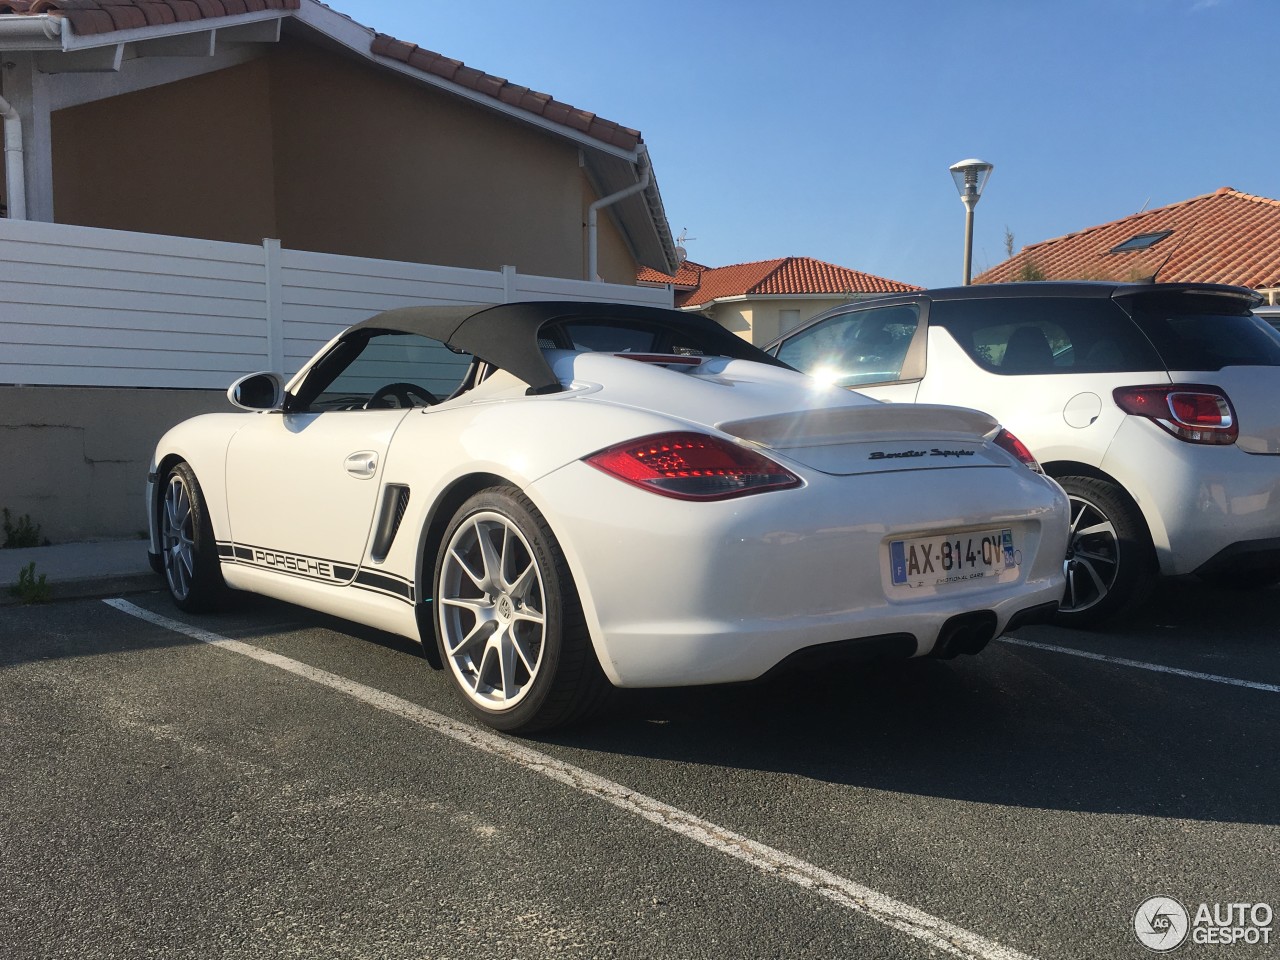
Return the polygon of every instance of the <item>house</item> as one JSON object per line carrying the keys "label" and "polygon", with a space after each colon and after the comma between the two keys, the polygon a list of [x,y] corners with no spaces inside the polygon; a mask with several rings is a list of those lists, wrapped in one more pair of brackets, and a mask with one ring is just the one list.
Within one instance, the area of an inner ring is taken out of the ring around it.
{"label": "house", "polygon": [[417,303],[479,303],[518,299],[607,299],[670,305],[670,291],[636,286],[638,269],[677,270],[677,257],[647,148],[639,131],[360,24],[316,0],[0,0],[0,106],[6,146],[0,226],[0,428],[9,467],[0,472],[0,504],[32,518],[53,541],[134,534],[146,524],[137,507],[152,444],[168,426],[195,413],[227,408],[223,391],[238,374],[267,368],[290,373],[341,327],[386,308]]}
{"label": "house", "polygon": [[748,341],[761,346],[817,314],[845,302],[888,293],[912,291],[920,287],[806,257],[787,257],[715,268],[685,260],[674,275],[650,269],[640,271],[636,281],[642,284],[667,284],[673,289],[677,309],[705,314]]}
{"label": "house", "polygon": [[1222,187],[1214,192],[1024,247],[1018,254],[976,277],[975,284],[1042,279],[1088,279],[1121,281],[1210,282],[1251,287],[1275,303],[1280,292],[1280,201]]}
{"label": "house", "polygon": [[514,263],[525,273],[633,284],[638,266],[675,269],[674,246],[640,132],[421,47],[375,32],[312,0],[0,0],[0,44],[6,137],[21,135],[18,168],[8,167],[4,196],[11,217],[249,244],[269,236],[294,249],[481,269]]}

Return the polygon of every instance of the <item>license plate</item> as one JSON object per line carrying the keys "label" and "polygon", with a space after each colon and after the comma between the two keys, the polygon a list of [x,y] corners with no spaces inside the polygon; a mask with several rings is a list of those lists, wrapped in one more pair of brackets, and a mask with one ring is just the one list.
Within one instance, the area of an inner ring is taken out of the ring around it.
{"label": "license plate", "polygon": [[1016,565],[1016,551],[1011,529],[1002,529],[890,541],[891,580],[894,585],[913,587],[928,587],[993,578]]}

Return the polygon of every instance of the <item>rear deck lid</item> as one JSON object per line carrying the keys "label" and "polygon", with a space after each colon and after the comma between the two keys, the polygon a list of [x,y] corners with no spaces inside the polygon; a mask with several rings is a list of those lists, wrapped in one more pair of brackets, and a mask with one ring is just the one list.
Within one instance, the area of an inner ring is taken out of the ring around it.
{"label": "rear deck lid", "polygon": [[830,475],[851,475],[908,470],[965,467],[1008,467],[1010,457],[986,441],[999,427],[990,415],[965,408],[924,404],[879,404],[865,406],[796,411],[716,424],[717,428],[735,437],[773,450],[794,461]]}

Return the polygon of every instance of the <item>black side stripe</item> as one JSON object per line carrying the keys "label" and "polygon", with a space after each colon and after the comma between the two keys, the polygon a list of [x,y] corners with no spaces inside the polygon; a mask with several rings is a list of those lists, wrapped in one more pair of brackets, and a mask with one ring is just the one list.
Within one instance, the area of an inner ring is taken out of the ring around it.
{"label": "black side stripe", "polygon": [[359,569],[355,566],[326,559],[267,548],[228,542],[217,542],[219,561],[240,563],[279,574],[339,586],[353,586],[413,604],[415,600],[415,590],[413,582],[396,574]]}
{"label": "black side stripe", "polygon": [[380,573],[363,569],[356,575],[355,586],[392,596],[410,603],[415,602],[413,584],[402,578],[395,575]]}

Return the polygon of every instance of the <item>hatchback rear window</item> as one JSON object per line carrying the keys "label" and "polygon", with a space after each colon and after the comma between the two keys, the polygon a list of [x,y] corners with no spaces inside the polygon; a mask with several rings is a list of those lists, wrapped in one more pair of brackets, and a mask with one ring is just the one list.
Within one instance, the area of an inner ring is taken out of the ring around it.
{"label": "hatchback rear window", "polygon": [[1124,298],[1120,301],[1129,310],[1137,324],[1157,348],[1167,368],[1172,371],[1214,371],[1230,366],[1280,366],[1280,334],[1254,316],[1245,305],[1235,306],[1238,301],[1220,296],[1153,293]]}
{"label": "hatchback rear window", "polygon": [[1093,372],[1132,372],[1164,369],[1159,356],[1149,341],[1114,300],[1104,298],[1018,297],[935,301],[930,308],[930,325],[944,327],[978,365],[994,373],[1006,375],[1036,375]]}

